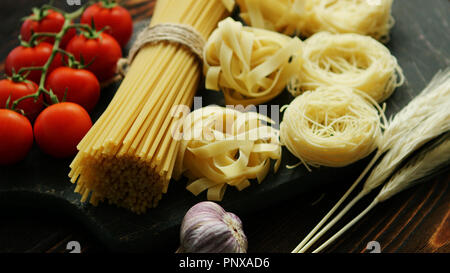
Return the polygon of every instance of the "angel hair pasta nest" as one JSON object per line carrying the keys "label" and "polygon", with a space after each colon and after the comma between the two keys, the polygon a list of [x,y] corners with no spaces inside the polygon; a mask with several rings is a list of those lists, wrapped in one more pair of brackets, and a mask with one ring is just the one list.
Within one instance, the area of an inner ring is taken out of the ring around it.
{"label": "angel hair pasta nest", "polygon": [[376,149],[382,133],[381,129],[380,108],[371,98],[356,90],[340,87],[328,87],[306,92],[293,100],[286,108],[280,128],[280,136],[282,144],[294,155],[310,170],[309,166],[343,167],[355,162],[367,156]]}

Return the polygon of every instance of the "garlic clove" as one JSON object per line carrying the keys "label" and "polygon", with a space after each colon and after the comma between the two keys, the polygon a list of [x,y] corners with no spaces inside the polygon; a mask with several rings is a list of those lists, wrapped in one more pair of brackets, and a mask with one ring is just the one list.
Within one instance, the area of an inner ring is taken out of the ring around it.
{"label": "garlic clove", "polygon": [[243,230],[242,222],[237,215],[226,211],[219,205],[213,202],[205,201],[194,205],[186,214],[182,222],[180,232],[180,247],[177,252],[186,253],[246,253],[248,245],[247,238]]}
{"label": "garlic clove", "polygon": [[238,253],[244,253],[247,251],[248,243],[247,238],[243,231],[243,227],[242,222],[238,216],[233,213],[229,212],[228,212],[224,215],[223,220],[228,226],[231,232],[233,237],[237,242],[236,246],[238,247],[235,252]]}

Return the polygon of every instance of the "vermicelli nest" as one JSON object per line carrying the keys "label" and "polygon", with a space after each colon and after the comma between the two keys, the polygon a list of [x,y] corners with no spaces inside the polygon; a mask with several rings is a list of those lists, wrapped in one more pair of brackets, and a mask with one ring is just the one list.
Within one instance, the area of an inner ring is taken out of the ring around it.
{"label": "vermicelli nest", "polygon": [[341,87],[333,87],[331,88],[320,88],[315,91],[308,91],[294,99],[285,111],[283,120],[280,126],[280,136],[282,144],[309,169],[309,165],[314,166],[344,167],[367,156],[376,149],[381,133],[380,107],[374,101],[359,91]]}
{"label": "vermicelli nest", "polygon": [[288,82],[293,78],[299,76],[298,71],[301,64],[301,40],[296,37],[292,38],[282,34],[257,28],[243,27],[241,23],[228,18],[221,22],[208,40],[204,52],[204,72],[206,76],[206,89],[223,91],[227,105],[254,105],[266,102],[279,95],[285,88]]}
{"label": "vermicelli nest", "polygon": [[263,28],[284,33],[288,35],[297,34],[307,37],[315,33],[323,31],[334,33],[356,33],[371,36],[376,39],[385,42],[389,40],[389,34],[390,30],[394,24],[394,20],[391,14],[393,0],[236,0],[240,8],[240,15],[247,24],[254,27]]}
{"label": "vermicelli nest", "polygon": [[303,91],[314,90],[319,87],[336,86],[343,86],[357,89],[366,93],[379,103],[391,96],[395,89],[403,84],[404,80],[403,72],[396,59],[384,45],[370,37],[357,34],[332,34],[325,32],[314,34],[303,43],[303,62],[301,68],[301,79],[300,88],[296,87],[289,87],[288,90],[295,96],[300,95]]}
{"label": "vermicelli nest", "polygon": [[249,179],[256,179],[260,183],[264,180],[270,169],[270,159],[277,160],[274,167],[276,172],[280,164],[281,156],[281,145],[279,141],[279,130],[263,123],[274,123],[268,117],[254,112],[242,112],[234,109],[215,106],[208,106],[194,111],[186,117],[181,127],[182,139],[174,171],[174,177],[178,180],[183,173],[191,182],[186,188],[196,196],[207,189],[208,200],[221,201],[227,186],[235,186],[239,191],[250,185]]}
{"label": "vermicelli nest", "polygon": [[309,36],[315,33],[323,31],[334,33],[355,33],[363,35],[367,35],[386,43],[389,39],[389,34],[390,30],[394,24],[394,20],[391,14],[393,0],[306,0],[306,6],[305,10],[308,19],[302,32],[305,36]]}

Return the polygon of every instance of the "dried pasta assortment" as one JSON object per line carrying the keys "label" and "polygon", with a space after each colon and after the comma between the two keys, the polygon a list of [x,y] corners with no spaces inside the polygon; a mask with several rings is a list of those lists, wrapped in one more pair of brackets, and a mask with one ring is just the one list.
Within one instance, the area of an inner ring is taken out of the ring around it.
{"label": "dried pasta assortment", "polygon": [[299,81],[298,69],[301,65],[301,55],[302,51],[301,40],[296,37],[292,38],[275,32],[249,27],[243,27],[241,23],[228,18],[220,23],[207,42],[204,52],[204,67],[206,78],[206,88],[223,92],[227,104],[234,105],[247,105],[264,103],[279,95],[285,88],[287,83],[295,78],[295,82]]}
{"label": "dried pasta assortment", "polygon": [[[282,144],[300,160],[307,168],[321,166],[339,167],[346,166],[367,156],[376,149],[386,120],[384,113],[378,103],[387,99],[404,80],[402,70],[387,48],[377,40],[387,39],[393,20],[390,14],[392,0],[369,1],[293,0],[238,0],[242,18],[252,26],[245,26],[231,18],[225,18],[233,6],[233,0],[192,0],[186,1],[158,0],[149,32],[158,40],[132,52],[134,58],[123,81],[110,105],[79,145],[79,153],[72,163],[70,176],[84,202],[89,199],[93,205],[105,200],[139,214],[156,205],[168,189],[169,181],[184,176],[190,180],[186,189],[196,195],[206,191],[209,200],[221,201],[228,185],[242,190],[249,186],[252,179],[262,182],[270,171],[272,160],[276,172],[281,164]],[[265,103],[273,99],[286,89],[297,97],[286,107],[279,131],[270,125],[274,123],[270,118],[255,112],[245,112],[218,106],[207,106],[180,117],[173,112],[174,106],[190,107],[203,70],[206,88],[223,92],[227,104],[245,106]],[[182,37],[187,25],[190,29],[186,35],[195,37],[195,46],[182,46],[189,37]],[[165,40],[163,31],[176,29],[175,37]],[[298,33],[311,37],[304,42],[298,38],[284,35]],[[157,28],[161,33],[153,33]]]}
{"label": "dried pasta assortment", "polygon": [[260,184],[269,172],[271,164],[271,159],[276,160],[274,167],[276,172],[280,164],[281,156],[281,146],[279,142],[279,131],[269,125],[274,122],[263,115],[253,112],[243,112],[230,108],[215,106],[210,106],[193,111],[185,118],[180,129],[182,134],[182,138],[174,173],[176,179],[183,174],[192,181],[186,188],[194,194],[197,195],[206,190],[208,199],[218,201],[222,200],[225,190],[228,186],[235,186],[239,191],[251,185],[249,179],[256,179]]}
{"label": "dried pasta assortment", "polygon": [[357,34],[331,34],[326,32],[322,32],[313,35],[304,42],[303,53],[304,60],[301,67],[301,81],[300,88],[293,86],[288,89],[295,96],[306,90],[314,90],[319,87],[325,86],[344,86],[357,89],[366,93],[379,103],[386,100],[394,91],[397,87],[402,85],[404,81],[404,76],[402,70],[398,64],[396,59],[384,45],[370,37]]}
{"label": "dried pasta assortment", "polygon": [[300,159],[303,164],[309,169],[309,165],[316,167],[320,166],[343,167],[355,162],[367,156],[377,148],[378,141],[382,133],[380,115],[382,111],[370,97],[349,88],[339,87],[328,87],[306,92],[292,101],[285,111],[280,130],[281,141],[293,155]]}
{"label": "dried pasta assortment", "polygon": [[389,40],[389,33],[394,23],[391,11],[393,0],[275,0],[236,0],[241,12],[240,15],[247,24],[254,27],[262,28],[279,32],[289,35],[295,34],[308,37],[318,32],[325,31],[333,33],[356,33],[371,36],[376,39],[384,42]]}
{"label": "dried pasta assortment", "polygon": [[[70,177],[72,182],[77,184],[75,191],[82,194],[82,201],[89,200],[94,204],[104,200],[137,213],[143,213],[149,208],[156,206],[167,189],[173,171],[179,144],[171,135],[171,128],[178,120],[169,114],[174,105],[191,105],[201,77],[202,67],[196,56],[179,43],[158,42],[144,47],[138,52],[116,94],[106,110],[78,146],[79,152],[71,165]],[[220,0],[158,0],[150,26],[165,23],[187,25],[194,29],[206,40],[219,22],[229,14]]]}

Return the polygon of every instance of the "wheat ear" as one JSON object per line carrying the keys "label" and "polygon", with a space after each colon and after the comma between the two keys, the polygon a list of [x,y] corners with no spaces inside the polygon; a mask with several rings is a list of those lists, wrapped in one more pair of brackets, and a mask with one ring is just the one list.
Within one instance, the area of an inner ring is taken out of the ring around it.
{"label": "wheat ear", "polygon": [[359,194],[333,219],[302,248],[298,252],[304,252],[331,228],[361,199],[368,194],[374,189],[382,185],[385,180],[394,172],[405,159],[415,151],[431,140],[450,130],[450,110],[450,102],[442,104],[439,108],[442,112],[437,112],[432,115],[419,124],[415,129],[398,141],[394,143],[392,147],[372,171],[370,175],[364,184],[363,188]]}
{"label": "wheat ear", "polygon": [[[437,73],[427,87],[406,106],[391,119],[384,132],[382,139],[379,144],[377,152],[369,164],[362,173],[342,197],[314,228],[291,253],[300,253],[305,251],[321,236],[326,232],[324,231],[320,232],[311,242],[310,240],[317,232],[336,211],[348,197],[375,163],[386,151],[390,150],[395,143],[415,128],[414,125],[419,125],[428,117],[438,113],[442,107],[441,101],[450,101],[450,67],[445,70]],[[358,201],[364,195],[360,194],[334,219],[325,229],[327,230],[350,209],[350,207]]]}
{"label": "wheat ear", "polygon": [[421,152],[416,156],[403,168],[398,171],[385,185],[371,204],[362,212],[356,217],[333,236],[312,252],[317,253],[324,249],[332,243],[356,223],[378,204],[387,200],[400,192],[413,186],[420,182],[423,182],[423,178],[442,168],[448,166],[450,162],[450,134],[448,133],[440,139],[435,147]]}

